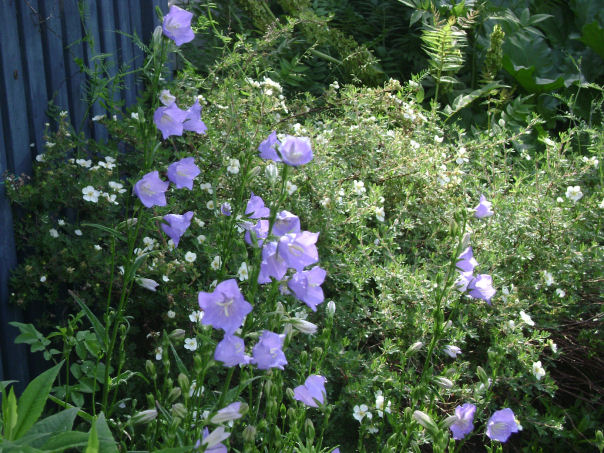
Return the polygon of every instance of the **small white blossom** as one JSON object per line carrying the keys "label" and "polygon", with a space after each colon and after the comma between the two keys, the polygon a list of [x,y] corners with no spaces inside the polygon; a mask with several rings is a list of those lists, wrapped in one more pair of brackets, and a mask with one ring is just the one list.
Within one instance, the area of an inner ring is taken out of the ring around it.
{"label": "small white blossom", "polygon": [[91,186],[87,186],[82,189],[83,197],[84,201],[91,201],[89,202],[97,203],[100,195],[100,192],[95,189],[95,188]]}
{"label": "small white blossom", "polygon": [[520,311],[520,317],[524,323],[525,323],[530,326],[534,326],[535,324],[531,317],[526,313],[524,311]]}
{"label": "small white blossom", "polygon": [[456,358],[458,354],[461,354],[462,352],[460,348],[454,345],[446,345],[443,350],[446,354],[452,358]]}
{"label": "small white blossom", "polygon": [[137,112],[131,112],[130,116],[131,118],[132,119],[138,121],[139,119],[139,113]]}
{"label": "small white blossom", "polygon": [[215,256],[210,265],[210,266],[213,270],[217,270],[220,269],[222,263],[221,260],[220,256]]}
{"label": "small white blossom", "polygon": [[586,163],[593,166],[594,167],[598,167],[599,161],[595,156],[592,156],[588,158],[587,156],[583,156],[582,160]]}
{"label": "small white blossom", "polygon": [[555,283],[554,279],[551,273],[547,271],[543,271],[543,278],[545,283],[548,287]]}
{"label": "small white blossom", "polygon": [[554,354],[557,353],[558,349],[557,344],[551,340],[549,340],[549,345],[551,349]]}
{"label": "small white blossom", "polygon": [[171,281],[170,280],[168,276],[166,275],[162,275],[162,281],[167,282]]}
{"label": "small white blossom", "polygon": [[173,319],[175,318],[176,314],[173,310],[168,310],[167,315],[168,318]]}
{"label": "small white blossom", "polygon": [[364,182],[362,181],[354,180],[353,183],[353,192],[357,195],[361,195],[365,193],[366,191],[365,187],[364,186]]}
{"label": "small white blossom", "polygon": [[238,273],[238,278],[241,282],[242,281],[248,280],[249,276],[248,269],[246,262],[242,262],[239,268]]}
{"label": "small white blossom", "polygon": [[39,280],[39,281],[43,283],[46,282],[47,278],[46,275],[42,275]]}
{"label": "small white blossom", "polygon": [[287,191],[289,195],[291,195],[298,189],[297,185],[294,184],[289,181],[287,181],[286,186],[286,191]]}
{"label": "small white blossom", "polygon": [[604,197],[601,202],[600,202],[598,206],[600,209],[604,209]]}
{"label": "small white blossom", "polygon": [[190,263],[194,263],[197,257],[196,253],[190,251],[186,253],[184,257],[185,261],[189,262]]}
{"label": "small white blossom", "polygon": [[232,174],[238,174],[240,170],[240,163],[238,159],[234,158],[233,158],[229,160],[229,163],[227,167],[227,171]]}
{"label": "small white blossom", "polygon": [[185,338],[184,344],[184,348],[193,352],[194,351],[196,350],[198,346],[196,338]]}
{"label": "small white blossom", "polygon": [[206,240],[206,236],[202,234],[197,236],[197,241],[201,244],[205,242]]}
{"label": "small white blossom", "polygon": [[205,222],[197,218],[194,218],[195,223],[201,228],[203,228],[205,226]]}
{"label": "small white blossom", "polygon": [[331,202],[330,198],[326,197],[324,197],[320,202],[320,203],[323,207],[327,207],[330,203]]}
{"label": "small white blossom", "polygon": [[353,416],[357,421],[362,422],[363,418],[367,417],[367,419],[372,419],[372,414],[369,410],[368,405],[364,404],[359,405],[355,405],[353,409]]}
{"label": "small white blossom", "polygon": [[199,311],[193,311],[189,316],[190,321],[196,323],[200,323],[203,318],[205,312],[197,310]]}
{"label": "small white blossom", "polygon": [[575,203],[583,197],[583,193],[581,191],[580,186],[569,186],[566,191],[566,197]]}
{"label": "small white blossom", "polygon": [[439,143],[443,143],[442,142],[444,138],[445,137],[443,137],[436,135],[434,137],[435,142]]}
{"label": "small white blossom", "polygon": [[566,294],[564,290],[560,288],[557,288],[555,291],[556,294],[561,298],[565,297]]}
{"label": "small white blossom", "polygon": [[213,189],[210,183],[201,183],[200,186],[201,189],[206,191],[209,194],[213,194]]}
{"label": "small white blossom", "polygon": [[90,168],[92,164],[92,162],[91,160],[81,159],[76,159],[75,162],[76,164],[81,166],[85,168]]}
{"label": "small white blossom", "polygon": [[38,154],[36,157],[36,161],[39,162],[44,162],[46,157],[45,154]]}
{"label": "small white blossom", "polygon": [[95,243],[94,248],[97,251],[101,251],[102,249],[102,247],[100,245],[96,244]]}
{"label": "small white blossom", "polygon": [[532,368],[532,372],[536,379],[539,380],[543,377],[544,377],[546,373],[541,363],[541,361],[538,361],[533,363]]}
{"label": "small white blossom", "polygon": [[122,183],[111,181],[109,181],[108,184],[111,189],[115,192],[120,193],[125,193],[126,191],[127,190],[122,187],[124,187]]}
{"label": "small white blossom", "polygon": [[75,231],[74,229],[74,234],[77,236],[82,236],[83,234],[81,230],[80,229],[76,229]]}
{"label": "small white blossom", "polygon": [[376,219],[381,222],[384,222],[385,218],[385,212],[383,207],[376,207],[375,210]]}
{"label": "small white blossom", "polygon": [[54,238],[58,238],[59,236],[59,234],[57,230],[53,228],[52,227],[49,231],[50,236]]}
{"label": "small white blossom", "polygon": [[65,221],[63,219],[59,219],[57,222],[59,226],[63,226],[65,225]]}
{"label": "small white blossom", "polygon": [[206,204],[207,209],[213,210],[214,208],[215,210],[215,205],[213,200],[209,200]]}
{"label": "small white blossom", "polygon": [[386,402],[383,395],[381,390],[377,390],[375,394],[376,402],[375,404],[378,415],[378,416],[383,418],[385,412],[386,413],[391,413],[391,401]]}
{"label": "small white blossom", "polygon": [[160,360],[162,359],[163,353],[163,348],[160,346],[155,349],[155,359],[159,361]]}
{"label": "small white blossom", "polygon": [[105,114],[101,114],[99,115],[95,115],[92,119],[93,122],[97,122],[100,121],[106,117],[106,115]]}

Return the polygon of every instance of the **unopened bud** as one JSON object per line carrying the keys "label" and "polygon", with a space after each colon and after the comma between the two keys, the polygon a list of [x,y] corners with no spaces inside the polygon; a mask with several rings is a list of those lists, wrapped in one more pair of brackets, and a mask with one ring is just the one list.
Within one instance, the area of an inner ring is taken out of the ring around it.
{"label": "unopened bud", "polygon": [[482,384],[487,385],[489,381],[488,377],[485,371],[482,367],[478,366],[476,372]]}
{"label": "unopened bud", "polygon": [[329,316],[334,316],[336,310],[336,306],[335,302],[330,300],[327,304],[326,306],[326,310]]}
{"label": "unopened bud", "polygon": [[250,172],[250,177],[253,178],[254,178],[259,175],[261,171],[261,167],[259,166],[255,166]]}
{"label": "unopened bud", "polygon": [[312,420],[308,419],[306,419],[304,428],[307,439],[312,443],[313,440],[315,435],[315,429]]}
{"label": "unopened bud", "polygon": [[154,407],[155,405],[155,398],[153,394],[149,393],[147,395],[146,393],[147,404],[150,406]]}
{"label": "unopened bud", "polygon": [[418,351],[419,350],[423,347],[423,342],[419,341],[414,343],[408,348],[407,353],[407,354],[411,354]]}
{"label": "unopened bud", "polygon": [[290,321],[296,330],[306,334],[312,335],[316,333],[317,329],[317,325],[302,319],[296,318],[291,318]]}
{"label": "unopened bud", "polygon": [[440,376],[434,378],[434,380],[437,384],[443,388],[447,389],[451,389],[454,385],[452,381],[447,378]]}
{"label": "unopened bud", "polygon": [[256,429],[253,425],[248,425],[243,431],[242,435],[245,443],[252,443],[255,441],[256,433]]}
{"label": "unopened bud", "polygon": [[170,403],[175,401],[181,396],[182,392],[180,387],[174,387],[170,392],[168,396],[167,401]]}
{"label": "unopened bud", "polygon": [[155,378],[156,376],[156,369],[154,363],[149,360],[146,360],[145,366],[147,373],[151,378]]}
{"label": "unopened bud", "polygon": [[177,403],[172,406],[172,413],[174,417],[177,417],[183,419],[187,416],[187,411],[185,407],[182,403]]}
{"label": "unopened bud", "polygon": [[455,416],[457,415],[453,415],[448,417],[442,421],[442,424],[444,428],[448,428],[452,425],[459,420],[459,417]]}
{"label": "unopened bud", "polygon": [[422,411],[417,410],[413,412],[413,417],[419,424],[425,428],[431,433],[436,433],[438,430],[438,428],[430,416]]}
{"label": "unopened bud", "polygon": [[151,409],[139,412],[132,417],[131,421],[135,424],[147,424],[156,419],[157,417],[157,411],[154,409]]}
{"label": "unopened bud", "polygon": [[169,334],[170,339],[175,340],[179,340],[184,338],[186,332],[182,329],[175,329]]}
{"label": "unopened bud", "polygon": [[178,380],[179,385],[185,394],[187,394],[189,390],[190,386],[190,382],[188,378],[184,373],[180,373],[177,380]]}

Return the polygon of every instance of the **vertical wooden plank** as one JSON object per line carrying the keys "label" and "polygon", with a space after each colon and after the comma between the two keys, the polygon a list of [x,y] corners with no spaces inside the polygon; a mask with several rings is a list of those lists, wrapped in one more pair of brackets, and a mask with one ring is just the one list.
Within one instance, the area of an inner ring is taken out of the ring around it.
{"label": "vertical wooden plank", "polygon": [[70,109],[70,115],[72,123],[78,132],[83,132],[87,135],[91,134],[88,122],[86,111],[85,92],[86,77],[76,62],[76,59],[83,63],[85,61],[83,37],[82,25],[78,5],[78,0],[63,0],[62,5],[63,27],[64,57],[68,86],[68,90]]}
{"label": "vertical wooden plank", "polygon": [[[121,33],[117,35],[119,46],[119,55],[118,53],[120,67],[129,71],[141,67],[134,65],[134,52],[132,39],[124,34],[132,34],[130,11],[128,4],[124,4],[123,0],[114,0],[114,10],[117,14],[117,18],[118,28]],[[136,93],[135,78],[134,74],[129,74],[124,79],[124,89],[122,93],[126,108],[136,102]]]}
{"label": "vertical wooden plank", "polygon": [[[114,6],[112,0],[99,2],[99,32],[101,39],[101,48],[103,53],[109,54],[112,56],[107,58],[106,62],[109,77],[115,77],[118,72],[119,61],[116,34],[117,24],[116,15],[114,11]],[[117,104],[120,98],[119,91],[114,81],[108,88],[113,89],[113,101]]]}
{"label": "vertical wooden plank", "polygon": [[[104,3],[104,0],[88,0],[83,3],[85,7],[85,24],[86,30],[92,40],[92,46],[88,45],[86,49],[86,54],[87,64],[89,68],[94,70],[95,66],[95,58],[101,51],[101,42],[99,28],[98,3]],[[94,136],[96,140],[104,142],[108,136],[106,129],[102,126],[95,122],[93,126]],[[97,100],[92,107],[92,116],[106,114],[105,111]]]}
{"label": "vertical wooden plank", "polygon": [[42,29],[44,48],[44,54],[47,85],[48,92],[56,106],[62,110],[69,110],[69,104],[66,79],[66,73],[64,63],[63,45],[61,15],[61,11],[59,0],[44,0],[39,3],[44,20],[42,24]]}
{"label": "vertical wooden plank", "polygon": [[[142,42],[149,42],[144,39],[143,33],[142,18],[140,4],[140,0],[127,0],[128,4],[128,8],[130,15],[130,19],[131,31],[133,35],[135,34]],[[134,52],[134,56],[133,67],[141,67],[144,63],[144,52],[135,44],[133,48]],[[136,83],[136,92],[138,96],[142,95],[144,89],[140,76]]]}
{"label": "vertical wooden plank", "polygon": [[18,26],[24,55],[23,66],[23,76],[26,80],[27,102],[31,139],[38,154],[44,151],[44,123],[48,121],[46,113],[48,97],[45,72],[39,68],[44,68],[44,52],[42,44],[42,35],[40,25],[42,19],[37,0],[30,0],[26,3],[18,2]]}

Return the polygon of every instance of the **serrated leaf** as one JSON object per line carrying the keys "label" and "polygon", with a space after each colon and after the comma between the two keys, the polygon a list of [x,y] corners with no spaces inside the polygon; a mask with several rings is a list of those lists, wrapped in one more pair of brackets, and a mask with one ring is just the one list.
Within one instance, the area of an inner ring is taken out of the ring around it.
{"label": "serrated leaf", "polygon": [[18,402],[18,421],[14,433],[14,438],[18,438],[24,435],[35,423],[41,415],[53,383],[64,361],[60,363],[36,377],[25,389]]}

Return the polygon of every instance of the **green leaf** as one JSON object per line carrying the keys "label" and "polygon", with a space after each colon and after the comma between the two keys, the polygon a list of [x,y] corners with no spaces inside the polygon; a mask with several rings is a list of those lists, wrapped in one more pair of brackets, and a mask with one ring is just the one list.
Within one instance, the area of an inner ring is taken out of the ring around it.
{"label": "green leaf", "polygon": [[188,371],[171,342],[169,342],[171,350],[174,356],[176,364],[180,372],[186,375],[187,375]]}
{"label": "green leaf", "polygon": [[485,96],[492,91],[506,86],[498,82],[492,82],[480,88],[469,93],[463,93],[456,97],[450,106],[446,106],[444,109],[444,113],[449,117],[450,117],[461,110],[466,107],[477,99]]}
{"label": "green leaf", "polygon": [[100,413],[95,423],[98,435],[99,442],[99,446],[98,453],[117,453],[118,449],[115,441],[113,437],[110,429],[106,421],[104,414]]}
{"label": "green leaf", "polygon": [[3,419],[4,432],[3,434],[6,439],[11,440],[15,438],[14,434],[16,426],[18,421],[18,414],[17,401],[14,393],[14,389],[11,387],[8,397],[4,400],[2,405]]}
{"label": "green leaf", "polygon": [[85,453],[99,453],[99,442],[97,430],[97,425],[96,421],[93,423],[89,432],[88,441],[85,451]]}
{"label": "green leaf", "polygon": [[31,348],[31,352],[36,352],[44,350],[47,345],[51,342],[31,324],[20,323],[14,321],[8,323],[15,327],[16,327],[20,330],[20,334],[15,338],[14,342],[18,344],[23,344],[21,343],[29,344]]}
{"label": "green leaf", "polygon": [[[27,437],[35,435],[49,435],[61,432],[66,432],[71,430],[79,409],[77,408],[70,408],[36,422],[29,431]],[[29,442],[27,443],[35,447],[40,447],[44,442]]]}
{"label": "green leaf", "polygon": [[105,329],[103,325],[90,309],[72,290],[68,290],[68,292],[74,299],[80,307],[84,312],[91,323],[96,335],[104,352],[106,350],[105,339]]}
{"label": "green leaf", "polygon": [[6,380],[4,381],[0,381],[0,391],[4,391],[9,385],[19,381],[13,380]]}
{"label": "green leaf", "polygon": [[552,91],[560,88],[565,85],[565,81],[564,77],[560,76],[555,79],[548,79],[535,76],[536,67],[533,65],[529,67],[514,64],[507,54],[503,58],[503,68],[527,91],[531,93],[540,93]]}
{"label": "green leaf", "polygon": [[33,426],[40,416],[42,412],[54,381],[64,361],[62,361],[52,368],[44,372],[31,381],[19,399],[18,404],[18,420],[14,434],[17,439],[22,436]]}
{"label": "green leaf", "polygon": [[43,450],[61,451],[72,448],[82,447],[87,445],[88,437],[88,433],[76,431],[70,431],[54,434],[42,447]]}
{"label": "green leaf", "polygon": [[593,50],[604,60],[604,29],[600,27],[596,20],[594,22],[584,25],[582,29],[582,35],[580,39],[581,41]]}
{"label": "green leaf", "polygon": [[116,230],[112,228],[103,225],[91,223],[87,223],[85,222],[80,225],[85,226],[89,226],[106,232],[110,234],[116,238],[126,242],[126,238],[120,233]]}

